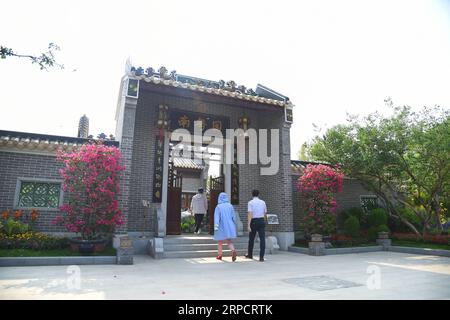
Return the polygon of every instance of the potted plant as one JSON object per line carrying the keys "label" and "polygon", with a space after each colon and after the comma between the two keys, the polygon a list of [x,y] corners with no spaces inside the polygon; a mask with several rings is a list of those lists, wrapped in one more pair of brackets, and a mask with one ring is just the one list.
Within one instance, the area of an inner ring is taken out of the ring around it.
{"label": "potted plant", "polygon": [[331,234],[336,230],[336,208],[337,210],[336,194],[342,190],[343,182],[343,173],[337,168],[325,165],[313,165],[309,164],[304,170],[302,176],[298,179],[297,188],[300,192],[305,208],[305,215],[304,220],[305,231],[310,234],[312,242],[331,241]]}
{"label": "potted plant", "polygon": [[109,147],[102,144],[91,144],[82,146],[79,150],[69,153],[58,151],[58,160],[63,163],[63,167],[60,171],[63,181],[63,189],[66,193],[66,202],[59,209],[64,213],[54,220],[54,224],[63,225],[67,231],[79,234],[79,236],[70,240],[71,248],[84,254],[103,251],[107,242],[107,236],[114,232],[115,227],[123,224],[122,214],[118,206],[119,183],[119,174],[123,169],[120,151],[115,147]]}

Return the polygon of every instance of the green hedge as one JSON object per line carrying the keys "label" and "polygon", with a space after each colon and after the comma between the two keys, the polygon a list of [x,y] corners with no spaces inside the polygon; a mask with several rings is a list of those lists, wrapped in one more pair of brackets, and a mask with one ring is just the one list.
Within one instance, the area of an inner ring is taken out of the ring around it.
{"label": "green hedge", "polygon": [[61,238],[53,237],[43,233],[28,231],[28,232],[9,235],[2,233],[0,235],[0,249],[26,249],[39,250],[62,249],[69,247],[69,240],[66,238]]}
{"label": "green hedge", "polygon": [[358,238],[360,235],[360,224],[358,218],[355,216],[349,216],[345,221],[344,226],[345,234],[353,238]]}
{"label": "green hedge", "polygon": [[381,208],[377,208],[370,211],[368,218],[369,226],[372,227],[377,227],[381,225],[387,225],[388,221],[388,215],[385,209]]}

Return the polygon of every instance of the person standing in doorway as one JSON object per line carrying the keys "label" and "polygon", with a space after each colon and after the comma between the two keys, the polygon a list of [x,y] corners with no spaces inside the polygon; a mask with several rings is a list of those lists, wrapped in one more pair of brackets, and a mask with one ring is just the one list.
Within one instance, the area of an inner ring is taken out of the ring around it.
{"label": "person standing in doorway", "polygon": [[222,260],[222,249],[223,243],[225,240],[229,247],[232,252],[232,261],[235,262],[237,255],[232,239],[236,238],[236,225],[234,207],[230,204],[228,196],[225,192],[220,192],[218,199],[218,204],[215,209],[214,216],[214,240],[218,240],[218,255],[216,259]]}
{"label": "person standing in doorway", "polygon": [[203,218],[207,211],[208,206],[207,205],[207,199],[205,195],[204,194],[204,190],[203,188],[199,188],[197,194],[192,197],[190,208],[191,214],[194,214],[195,220],[195,229],[194,233],[196,234],[200,234],[201,232],[201,225]]}
{"label": "person standing in doorway", "polygon": [[260,257],[259,261],[264,262],[265,246],[265,226],[267,218],[267,209],[265,201],[259,199],[259,190],[253,190],[252,193],[253,199],[248,202],[248,230],[249,234],[248,253],[245,257],[249,259],[253,259],[253,255],[254,241],[257,232],[260,240]]}

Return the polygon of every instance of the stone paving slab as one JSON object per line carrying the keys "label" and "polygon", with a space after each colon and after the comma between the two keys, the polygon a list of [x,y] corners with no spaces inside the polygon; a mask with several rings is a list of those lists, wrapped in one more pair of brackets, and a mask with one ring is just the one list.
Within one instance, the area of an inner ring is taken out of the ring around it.
{"label": "stone paving slab", "polygon": [[0,257],[0,267],[25,266],[45,266],[68,265],[93,265],[112,264],[116,264],[117,260],[116,256],[74,256],[72,257]]}
{"label": "stone paving slab", "polygon": [[292,278],[283,280],[284,282],[292,284],[297,286],[306,288],[318,291],[330,290],[353,287],[360,286],[364,285],[349,281],[343,280],[328,276],[308,276],[310,277]]}
{"label": "stone paving slab", "polygon": [[[275,255],[268,255],[265,262],[245,259],[241,255],[234,264],[229,256],[218,262],[215,258],[178,259],[166,259],[156,260],[146,256],[135,256],[134,265],[79,265],[80,288],[69,287],[72,274],[68,272],[68,266],[0,267],[0,299],[201,299],[287,299],[291,300],[312,299],[450,299],[450,259],[446,257],[419,255],[383,251],[378,252],[326,256],[316,257],[287,252],[280,252]],[[337,279],[344,282],[352,282],[360,285],[343,287],[339,285],[325,290],[317,290],[288,283],[285,279],[296,279],[310,277],[312,284],[320,284],[321,279]],[[371,287],[367,285],[374,276],[379,278],[379,287]]]}

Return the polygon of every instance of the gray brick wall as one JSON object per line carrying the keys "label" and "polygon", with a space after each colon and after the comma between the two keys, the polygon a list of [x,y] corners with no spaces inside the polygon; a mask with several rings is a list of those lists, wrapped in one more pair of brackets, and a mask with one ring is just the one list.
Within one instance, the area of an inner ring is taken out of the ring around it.
{"label": "gray brick wall", "polygon": [[[256,188],[261,189],[262,198],[267,202],[269,211],[279,214],[281,223],[274,231],[292,231],[293,226],[292,217],[289,136],[289,128],[283,128],[283,120],[284,113],[282,109],[277,110],[263,105],[253,109],[220,103],[206,102],[198,98],[194,99],[186,97],[165,95],[159,93],[143,90],[141,86],[137,103],[133,137],[130,179],[130,190],[128,198],[128,210],[124,205],[122,209],[127,210],[129,231],[153,231],[155,227],[153,211],[161,205],[152,203],[150,210],[142,206],[142,200],[151,200],[153,181],[153,166],[155,135],[157,134],[156,123],[157,109],[159,104],[165,104],[174,109],[182,109],[190,111],[214,115],[227,116],[230,120],[230,127],[238,128],[238,119],[245,114],[249,117],[253,128],[278,128],[283,130],[280,138],[285,147],[280,149],[280,159],[281,167],[279,172],[274,176],[260,177],[259,172],[259,165],[240,165],[239,169],[240,177],[240,186],[239,190],[240,202],[235,208],[239,214],[245,226],[247,219],[247,203],[251,198],[251,191]],[[151,211],[151,217],[148,223],[144,223],[144,213]]]}
{"label": "gray brick wall", "polygon": [[[360,181],[353,179],[344,179],[343,191],[337,194],[336,198],[338,205],[337,212],[348,209],[354,207],[360,207],[360,195],[373,195],[373,193],[364,188]],[[303,231],[301,227],[301,219],[304,215],[300,193],[296,190],[296,185],[299,175],[292,175],[292,200],[294,216],[294,227],[296,231]]]}
{"label": "gray brick wall", "polygon": [[[51,179],[60,180],[59,170],[62,166],[56,160],[55,156],[12,152],[6,152],[0,151],[0,213],[7,209],[14,209],[15,205],[14,200],[17,182],[19,178]],[[39,210],[39,217],[36,223],[36,230],[45,231],[54,231],[56,232],[65,231],[63,227],[56,226],[52,225],[52,221],[60,211],[53,211]]]}

